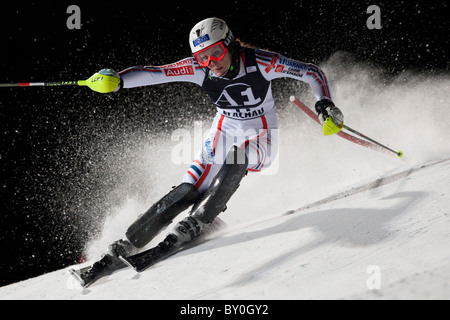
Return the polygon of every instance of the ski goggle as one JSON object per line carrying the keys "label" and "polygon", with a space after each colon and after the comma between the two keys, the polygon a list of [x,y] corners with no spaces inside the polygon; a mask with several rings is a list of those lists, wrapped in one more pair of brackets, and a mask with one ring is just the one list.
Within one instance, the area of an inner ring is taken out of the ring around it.
{"label": "ski goggle", "polygon": [[208,66],[211,60],[219,61],[223,59],[224,58],[227,51],[227,49],[224,45],[222,41],[219,42],[208,47],[202,50],[195,53],[194,52],[194,56],[198,62],[201,66],[206,67]]}

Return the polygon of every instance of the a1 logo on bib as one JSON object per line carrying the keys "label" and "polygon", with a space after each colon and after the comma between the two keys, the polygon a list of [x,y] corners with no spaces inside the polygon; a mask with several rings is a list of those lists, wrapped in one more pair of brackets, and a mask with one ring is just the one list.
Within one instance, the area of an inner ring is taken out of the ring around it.
{"label": "a1 logo on bib", "polygon": [[247,84],[241,83],[232,84],[225,87],[215,104],[223,108],[229,107],[250,106],[255,106],[259,105],[262,101],[260,97],[255,98],[254,94],[251,87]]}

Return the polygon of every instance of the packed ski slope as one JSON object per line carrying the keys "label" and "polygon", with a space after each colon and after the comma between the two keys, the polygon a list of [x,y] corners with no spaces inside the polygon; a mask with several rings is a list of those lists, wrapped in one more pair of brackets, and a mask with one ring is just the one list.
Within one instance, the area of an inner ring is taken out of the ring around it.
{"label": "packed ski slope", "polygon": [[362,299],[406,299],[411,298],[450,299],[450,253],[448,246],[450,235],[449,194],[450,159],[392,175],[337,195],[332,199],[303,208],[232,226],[225,230],[223,235],[170,258],[140,274],[129,269],[118,272],[86,289],[81,289],[64,269],[30,280],[0,288],[0,299]]}
{"label": "packed ski slope", "polygon": [[[174,256],[139,274],[130,269],[122,270],[82,290],[65,269],[0,288],[0,299],[410,299],[450,299],[450,209],[450,143],[448,139],[448,102],[450,98],[450,81],[447,76],[426,77],[406,73],[387,83],[376,70],[352,62],[346,66],[342,57],[334,56],[323,68],[333,83],[334,99],[343,110],[348,125],[395,149],[401,149],[405,155],[401,160],[351,143],[336,136],[323,137],[321,128],[294,106],[288,106],[280,117],[280,148],[279,165],[269,174],[249,174],[229,203],[228,210],[219,216],[228,225],[208,241]],[[170,187],[178,182],[185,170],[186,164],[175,165],[171,153],[174,143],[169,137],[155,142],[138,143],[128,152],[137,154],[129,177],[158,183],[142,186],[151,191],[153,201],[165,194]],[[88,259],[97,259],[110,242],[122,237],[129,224],[151,204],[131,195],[122,195],[122,202],[105,222],[103,233],[87,247]],[[312,105],[311,93],[303,88],[291,87],[286,94],[286,102],[291,94],[295,94],[308,105]],[[148,246],[155,245],[164,235],[166,231]]]}

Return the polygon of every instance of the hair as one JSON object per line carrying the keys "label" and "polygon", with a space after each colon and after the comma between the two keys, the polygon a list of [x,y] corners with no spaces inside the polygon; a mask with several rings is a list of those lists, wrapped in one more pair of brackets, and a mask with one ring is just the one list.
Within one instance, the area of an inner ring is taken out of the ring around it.
{"label": "hair", "polygon": [[236,44],[243,48],[251,48],[255,49],[257,47],[252,44],[245,42],[239,38],[236,38],[235,40]]}

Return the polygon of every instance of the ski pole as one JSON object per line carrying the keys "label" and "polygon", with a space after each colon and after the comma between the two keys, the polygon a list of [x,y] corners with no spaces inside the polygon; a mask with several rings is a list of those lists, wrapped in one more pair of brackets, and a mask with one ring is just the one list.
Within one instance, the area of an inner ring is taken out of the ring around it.
{"label": "ski pole", "polygon": [[51,82],[41,82],[21,83],[2,83],[1,82],[0,87],[9,87],[7,88],[16,87],[30,87],[34,86],[34,87],[55,86],[79,86],[86,85],[84,80],[79,80],[81,81],[71,81]]}
{"label": "ski pole", "polygon": [[[363,139],[357,138],[359,137],[354,136],[342,131],[340,131],[337,135],[347,140],[365,147],[385,153],[391,153],[391,152],[396,154],[397,158],[403,158],[403,151],[395,151],[379,143],[372,139],[353,129],[349,127],[344,125],[343,128],[357,135]],[[320,122],[317,115],[309,108],[294,96],[290,96],[290,101],[296,105],[312,119],[317,123],[320,124]]]}
{"label": "ski pole", "polygon": [[19,87],[42,87],[53,86],[51,87],[60,86],[88,86],[91,90],[102,93],[108,93],[112,92],[119,86],[120,82],[120,77],[111,70],[109,69],[104,69],[94,75],[86,80],[71,81],[51,82],[8,83],[4,83],[0,84],[0,88],[2,87],[6,88]]}
{"label": "ski pole", "polygon": [[396,154],[397,158],[402,158],[403,156],[403,152],[401,151],[395,151],[388,147],[370,138],[354,129],[351,128],[345,125],[344,124],[343,128],[365,139],[387,150]]}

